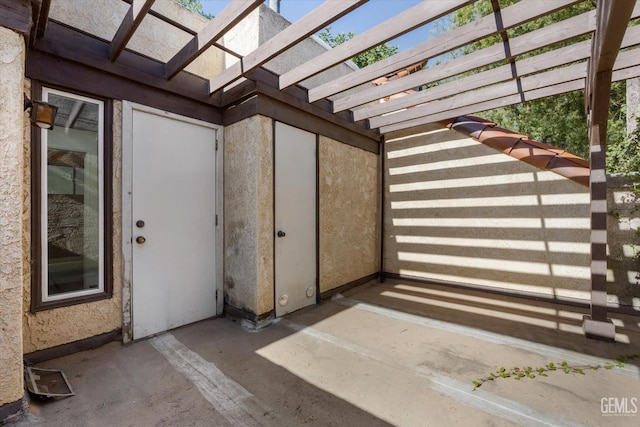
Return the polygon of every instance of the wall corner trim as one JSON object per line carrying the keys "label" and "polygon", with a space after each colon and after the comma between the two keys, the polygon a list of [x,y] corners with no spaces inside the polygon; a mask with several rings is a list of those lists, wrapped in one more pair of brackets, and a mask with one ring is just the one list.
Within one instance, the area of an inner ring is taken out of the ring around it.
{"label": "wall corner trim", "polygon": [[36,364],[45,361],[69,355],[74,353],[93,349],[114,341],[122,341],[122,329],[116,329],[116,330],[106,333],[69,343],[60,345],[46,349],[40,350],[26,354],[23,357],[26,364]]}
{"label": "wall corner trim", "polygon": [[339,293],[345,292],[356,287],[367,283],[379,279],[381,272],[376,272],[369,275],[337,287],[333,289],[328,290],[324,292],[320,293],[320,299],[323,300],[330,298]]}

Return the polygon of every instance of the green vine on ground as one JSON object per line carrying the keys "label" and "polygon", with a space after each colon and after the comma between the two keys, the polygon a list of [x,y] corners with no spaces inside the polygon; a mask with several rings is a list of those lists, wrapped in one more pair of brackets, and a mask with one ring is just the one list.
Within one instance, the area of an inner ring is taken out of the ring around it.
{"label": "green vine on ground", "polygon": [[472,382],[474,392],[486,382],[504,378],[512,378],[516,380],[529,379],[534,379],[537,377],[547,377],[552,372],[563,372],[566,374],[574,374],[585,375],[585,371],[602,369],[609,370],[616,368],[623,368],[628,361],[633,359],[640,358],[640,353],[634,354],[622,355],[615,359],[610,363],[591,365],[580,365],[574,366],[565,361],[556,364],[551,362],[541,367],[534,368],[530,366],[524,367],[514,367],[509,369],[502,367],[484,377],[478,379]]}

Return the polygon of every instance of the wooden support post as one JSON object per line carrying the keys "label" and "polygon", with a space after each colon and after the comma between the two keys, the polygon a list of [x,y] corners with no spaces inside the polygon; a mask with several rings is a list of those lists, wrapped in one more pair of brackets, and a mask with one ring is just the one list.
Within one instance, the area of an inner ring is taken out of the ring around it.
{"label": "wooden support post", "polygon": [[622,43],[623,38],[635,6],[636,0],[620,1],[598,0],[596,11],[596,31],[592,41],[592,52],[588,68],[585,93],[585,101],[589,117],[590,161],[591,171],[590,179],[591,211],[591,278],[592,282],[591,299],[591,315],[584,318],[583,331],[588,338],[615,341],[615,326],[607,317],[607,256],[606,252],[607,236],[606,158],[607,124],[610,102],[612,71]]}
{"label": "wooden support post", "polygon": [[590,178],[591,249],[591,311],[590,316],[585,316],[583,323],[584,334],[589,338],[611,341],[615,340],[615,326],[607,317],[607,188],[606,165],[607,124],[612,73],[610,70],[597,73],[591,85],[591,103],[589,128],[591,173]]}

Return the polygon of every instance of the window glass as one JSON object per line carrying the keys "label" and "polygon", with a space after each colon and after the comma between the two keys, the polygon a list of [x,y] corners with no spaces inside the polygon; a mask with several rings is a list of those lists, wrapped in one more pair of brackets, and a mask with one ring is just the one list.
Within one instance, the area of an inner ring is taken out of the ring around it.
{"label": "window glass", "polygon": [[59,107],[53,130],[42,131],[42,219],[42,295],[44,301],[53,300],[102,292],[104,288],[103,259],[104,246],[103,177],[103,102],[57,91],[44,89],[43,100]]}

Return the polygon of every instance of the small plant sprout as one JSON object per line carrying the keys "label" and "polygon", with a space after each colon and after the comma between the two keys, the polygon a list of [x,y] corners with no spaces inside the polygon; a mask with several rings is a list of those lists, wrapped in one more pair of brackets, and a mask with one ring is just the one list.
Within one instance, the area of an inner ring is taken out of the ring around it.
{"label": "small plant sprout", "polygon": [[529,379],[534,379],[537,377],[548,377],[551,372],[557,371],[561,371],[567,374],[585,375],[585,371],[602,369],[609,370],[616,368],[623,368],[628,361],[633,359],[640,358],[640,353],[635,354],[622,355],[608,363],[592,365],[572,365],[565,361],[557,363],[552,362],[548,363],[541,367],[534,368],[530,366],[524,367],[513,367],[508,369],[504,367],[500,367],[495,371],[479,379],[472,381],[474,391],[481,387],[484,383],[501,378],[512,378],[516,380]]}

